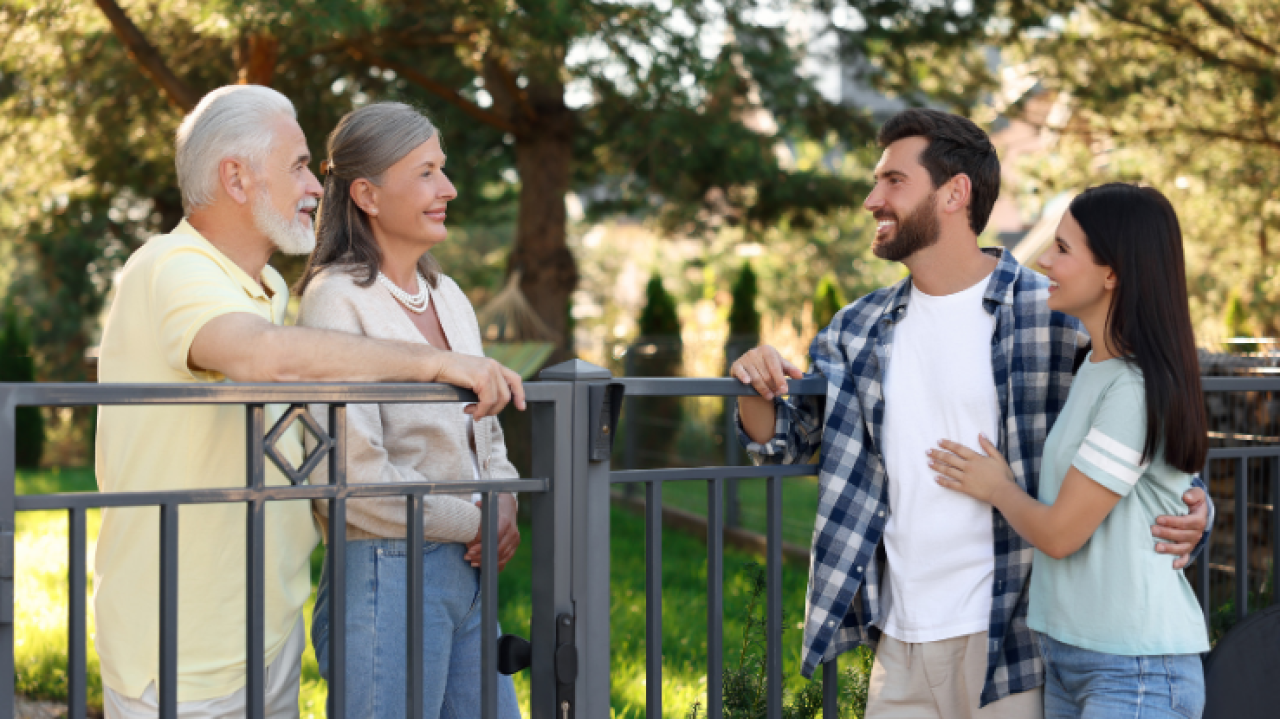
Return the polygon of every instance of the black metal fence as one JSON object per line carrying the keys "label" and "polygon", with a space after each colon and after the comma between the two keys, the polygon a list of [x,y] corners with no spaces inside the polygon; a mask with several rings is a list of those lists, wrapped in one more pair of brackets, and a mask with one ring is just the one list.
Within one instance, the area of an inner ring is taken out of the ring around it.
{"label": "black metal fence", "polygon": [[[497,637],[496,492],[523,492],[531,509],[532,611],[529,658],[531,715],[536,719],[610,716],[610,487],[615,484],[643,486],[646,500],[646,594],[647,716],[662,717],[662,492],[667,481],[702,481],[707,485],[707,717],[722,718],[725,483],[739,479],[766,479],[767,716],[782,717],[782,479],[816,474],[816,465],[611,470],[610,455],[623,397],[742,396],[753,392],[731,379],[613,379],[608,371],[576,360],[544,371],[539,382],[526,384],[532,431],[532,479],[351,485],[345,479],[345,409],[348,404],[459,402],[474,399],[468,392],[441,385],[353,384],[131,385],[0,384],[0,719],[12,716],[14,704],[13,601],[15,511],[65,510],[69,517],[69,716],[86,715],[86,509],[105,507],[154,507],[160,516],[160,716],[176,717],[178,510],[183,505],[236,502],[246,506],[248,716],[261,717],[263,710],[263,615],[265,502],[320,499],[329,502],[328,568],[332,579],[330,715],[344,716],[346,501],[366,497],[405,497],[410,568],[421,568],[422,497],[435,492],[480,492],[483,498],[482,614],[485,634],[477,680],[482,683],[483,718],[496,717]],[[69,406],[114,404],[237,404],[246,406],[246,482],[243,488],[115,493],[14,496],[14,409],[20,406]],[[1280,554],[1280,527],[1273,504],[1280,495],[1280,443],[1259,434],[1229,431],[1236,446],[1213,448],[1205,474],[1214,489],[1223,463],[1236,462],[1231,513],[1218,509],[1219,526],[1228,514],[1236,518],[1230,539],[1235,614],[1248,614],[1251,587],[1261,587],[1257,572],[1249,574],[1250,548],[1259,544],[1246,520],[1259,498],[1250,496],[1248,462],[1264,462],[1270,467],[1267,513],[1271,584]],[[293,421],[304,421],[320,441],[301,468],[282,467],[293,486],[266,486],[265,468],[272,439]],[[421,716],[422,576],[410,575],[406,612],[409,630],[407,705],[409,717]],[[1206,397],[1234,394],[1255,398],[1280,391],[1280,379],[1205,378]],[[1227,541],[1215,535],[1208,553],[1191,570],[1208,616],[1214,605],[1214,550]],[[824,719],[837,716],[838,669],[835,661],[824,666]],[[329,455],[329,484],[303,483],[322,453]],[[327,404],[330,430],[325,437],[305,407]],[[823,380],[791,381],[792,394],[824,394]],[[291,405],[275,428],[265,427],[266,404]]]}
{"label": "black metal fence", "polygon": [[1275,429],[1280,418],[1280,377],[1206,377],[1202,379],[1208,414],[1211,446],[1203,475],[1216,504],[1215,532],[1204,554],[1191,569],[1194,583],[1208,622],[1214,619],[1215,611],[1224,606],[1231,608],[1230,616],[1218,618],[1229,624],[1248,616],[1252,600],[1267,596],[1272,604],[1278,601],[1276,570],[1280,565],[1280,520],[1275,508],[1280,499],[1280,437]]}

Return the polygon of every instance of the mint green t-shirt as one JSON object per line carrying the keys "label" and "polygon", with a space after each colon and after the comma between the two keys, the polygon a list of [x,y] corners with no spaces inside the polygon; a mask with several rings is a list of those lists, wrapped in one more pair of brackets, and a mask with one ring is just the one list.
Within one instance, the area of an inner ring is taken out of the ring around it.
{"label": "mint green t-shirt", "polygon": [[1028,626],[1063,643],[1098,652],[1128,656],[1201,653],[1209,649],[1204,618],[1184,572],[1172,570],[1172,556],[1156,553],[1151,528],[1157,516],[1186,514],[1186,506],[1180,496],[1191,487],[1191,476],[1166,464],[1162,450],[1146,464],[1140,463],[1147,427],[1143,378],[1139,370],[1119,358],[1093,364],[1091,354],[1074,379],[1067,402],[1046,439],[1039,480],[1039,500],[1053,504],[1071,467],[1122,497],[1081,549],[1060,561],[1036,551],[1031,579]]}

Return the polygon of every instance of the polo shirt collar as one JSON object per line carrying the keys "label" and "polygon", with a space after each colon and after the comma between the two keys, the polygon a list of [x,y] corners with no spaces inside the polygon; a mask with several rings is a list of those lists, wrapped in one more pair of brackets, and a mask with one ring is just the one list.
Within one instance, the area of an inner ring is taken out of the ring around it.
{"label": "polo shirt collar", "polygon": [[261,284],[246,273],[243,269],[224,254],[217,246],[210,242],[184,218],[173,230],[173,234],[179,234],[193,238],[207,246],[216,262],[227,274],[236,279],[247,295],[271,303],[274,297],[287,296],[287,287],[282,277],[269,265],[264,265]]}

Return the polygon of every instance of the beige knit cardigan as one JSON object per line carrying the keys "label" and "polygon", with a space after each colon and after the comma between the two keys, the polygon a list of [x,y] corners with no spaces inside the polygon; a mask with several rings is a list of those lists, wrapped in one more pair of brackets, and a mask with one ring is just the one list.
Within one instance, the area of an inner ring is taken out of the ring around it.
{"label": "beige knit cardigan", "polygon": [[[463,412],[464,403],[349,405],[347,411],[347,482],[358,483],[471,481],[474,476],[466,423],[474,421]],[[301,299],[299,326],[356,333],[374,338],[428,344],[396,300],[378,283],[361,288],[346,267],[329,267],[309,283]],[[431,300],[452,351],[477,356],[484,356],[478,322],[469,300],[452,279],[440,274],[438,287],[431,290]],[[423,497],[424,538],[431,541],[468,542],[477,536],[482,516],[468,494],[428,494]],[[405,500],[401,496],[352,500],[347,503],[348,539],[403,538],[406,533]],[[519,474],[508,459],[502,430],[496,417],[486,417],[474,425],[476,455],[482,478],[515,478]],[[322,525],[327,528],[328,501],[316,501],[313,507]],[[328,482],[327,462],[311,474],[312,482]],[[315,406],[311,413],[327,429],[327,412]]]}

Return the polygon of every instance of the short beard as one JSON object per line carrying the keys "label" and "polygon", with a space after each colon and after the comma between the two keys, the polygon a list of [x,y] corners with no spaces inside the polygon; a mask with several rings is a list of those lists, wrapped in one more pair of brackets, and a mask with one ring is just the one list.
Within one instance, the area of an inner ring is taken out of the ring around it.
{"label": "short beard", "polygon": [[286,218],[275,211],[265,187],[256,195],[251,207],[256,228],[267,236],[280,252],[289,255],[306,255],[312,252],[316,243],[314,228],[309,228],[296,218]]}
{"label": "short beard", "polygon": [[919,251],[933,246],[940,239],[941,229],[936,207],[936,189],[916,205],[907,217],[899,220],[897,229],[891,240],[877,244],[873,243],[873,253],[879,258],[895,262],[904,260]]}

